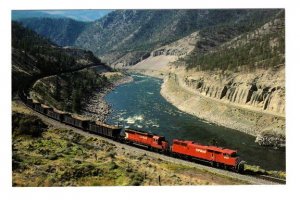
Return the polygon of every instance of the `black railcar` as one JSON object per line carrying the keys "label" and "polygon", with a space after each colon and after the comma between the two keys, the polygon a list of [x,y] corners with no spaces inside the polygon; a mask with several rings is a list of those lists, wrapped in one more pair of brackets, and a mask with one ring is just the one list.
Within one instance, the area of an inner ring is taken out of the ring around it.
{"label": "black railcar", "polygon": [[64,117],[64,115],[67,113],[54,109],[50,108],[52,109],[48,109],[47,112],[47,116],[51,117],[52,118],[61,122],[63,121]]}
{"label": "black railcar", "polygon": [[27,104],[30,108],[34,108],[34,104],[32,99],[30,98],[26,98],[25,100],[26,106]]}
{"label": "black railcar", "polygon": [[38,102],[33,102],[34,106],[34,110],[35,110],[40,113],[45,114],[47,114],[47,110],[51,108]]}
{"label": "black railcar", "polygon": [[75,126],[75,127],[80,128],[84,130],[88,130],[89,126],[89,122],[90,122],[89,120],[85,119],[75,116],[73,116],[69,114],[64,114],[63,117],[63,122],[70,125]]}
{"label": "black railcar", "polygon": [[121,127],[115,126],[104,124],[102,122],[98,121],[94,122],[95,121],[91,121],[89,124],[89,131],[98,135],[107,136],[105,137],[111,138],[116,140],[120,139],[120,136],[122,129]]}

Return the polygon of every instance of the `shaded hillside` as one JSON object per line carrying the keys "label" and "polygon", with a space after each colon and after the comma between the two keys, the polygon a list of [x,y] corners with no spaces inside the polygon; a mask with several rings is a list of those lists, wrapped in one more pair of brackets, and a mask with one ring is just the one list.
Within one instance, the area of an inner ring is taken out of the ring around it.
{"label": "shaded hillside", "polygon": [[38,101],[55,108],[66,111],[75,113],[79,113],[82,109],[83,104],[89,99],[92,92],[99,88],[105,88],[110,83],[104,75],[99,75],[95,69],[84,69],[72,73],[68,73],[46,77],[39,80],[33,85],[32,90],[31,96]]}
{"label": "shaded hillside", "polygon": [[66,71],[70,71],[82,68],[86,66],[95,65],[99,64],[102,62],[94,56],[92,52],[78,49],[67,48],[63,48],[56,45],[45,39],[34,32],[23,27],[17,22],[12,22],[12,82],[13,92],[20,88],[24,86],[28,81],[37,76],[48,75]]}
{"label": "shaded hillside", "polygon": [[[217,32],[217,37],[213,40],[211,38],[204,37],[198,41],[195,49],[192,54],[182,59],[189,69],[194,68],[201,70],[213,70],[217,69],[226,70],[231,70],[235,71],[252,69],[257,68],[268,68],[284,64],[285,60],[285,33],[284,12],[280,12],[276,19],[274,19],[253,31],[242,34],[232,40],[226,42],[221,45],[215,45],[216,41],[224,38],[222,31],[218,30],[213,32],[213,37]],[[215,48],[207,48],[207,46],[213,47]]]}
{"label": "shaded hillside", "polygon": [[75,41],[81,32],[87,27],[89,23],[78,21],[72,19],[66,18],[28,18],[24,19],[21,19],[20,22],[26,27],[33,30],[39,34],[47,38],[57,44],[61,46],[69,46],[73,45]]}

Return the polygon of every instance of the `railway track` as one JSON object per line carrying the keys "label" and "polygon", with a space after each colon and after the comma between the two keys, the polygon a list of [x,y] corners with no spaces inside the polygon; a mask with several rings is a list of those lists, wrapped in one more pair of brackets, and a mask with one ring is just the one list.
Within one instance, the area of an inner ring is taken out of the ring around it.
{"label": "railway track", "polygon": [[259,178],[262,179],[278,183],[279,184],[286,184],[286,180],[270,176],[266,175],[258,175]]}
{"label": "railway track", "polygon": [[118,142],[112,140],[98,135],[93,134],[71,126],[65,124],[50,118],[42,114],[37,112],[29,107],[23,102],[20,100],[19,102],[26,107],[32,111],[32,113],[40,118],[48,124],[60,128],[73,130],[75,132],[85,136],[91,136],[100,138],[115,145],[120,148],[124,148],[130,151],[134,151],[136,153],[146,154],[147,155],[155,158],[159,158],[172,163],[181,164],[194,167],[203,170],[207,171],[214,174],[224,176],[242,181],[246,184],[263,185],[269,185],[284,184],[287,182],[281,179],[269,176],[263,175],[251,175],[239,174],[235,172],[225,170],[193,162],[172,157],[172,156],[165,155],[150,151],[142,147],[135,145],[131,145]]}

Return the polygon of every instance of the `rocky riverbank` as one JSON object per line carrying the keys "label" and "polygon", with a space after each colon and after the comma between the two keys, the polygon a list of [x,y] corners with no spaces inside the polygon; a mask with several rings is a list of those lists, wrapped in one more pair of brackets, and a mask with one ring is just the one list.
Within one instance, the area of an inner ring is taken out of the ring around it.
{"label": "rocky riverbank", "polygon": [[84,104],[85,105],[82,110],[82,114],[86,116],[88,116],[94,120],[102,121],[103,122],[105,121],[107,116],[109,115],[111,107],[110,106],[104,99],[105,95],[116,87],[122,84],[124,84],[133,81],[132,77],[125,75],[122,74],[118,72],[107,72],[103,74],[108,78],[108,79],[110,83],[105,87],[103,88],[97,88],[86,101]]}

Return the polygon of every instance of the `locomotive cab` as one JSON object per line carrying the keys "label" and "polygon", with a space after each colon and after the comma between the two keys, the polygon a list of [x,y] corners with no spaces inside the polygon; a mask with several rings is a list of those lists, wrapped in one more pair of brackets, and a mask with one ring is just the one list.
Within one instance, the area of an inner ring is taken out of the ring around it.
{"label": "locomotive cab", "polygon": [[230,152],[226,152],[226,153],[224,152],[223,154],[224,158],[224,162],[225,166],[230,166],[237,171],[243,171],[244,164],[245,162],[240,160],[240,158],[238,154],[237,155],[237,151],[234,151]]}
{"label": "locomotive cab", "polygon": [[239,157],[239,155],[235,152],[229,154],[227,153],[222,154],[224,155],[224,158],[228,158],[226,159],[233,158],[234,159]]}
{"label": "locomotive cab", "polygon": [[235,158],[240,156],[235,152],[234,152],[230,154],[230,157]]}

